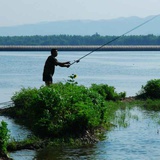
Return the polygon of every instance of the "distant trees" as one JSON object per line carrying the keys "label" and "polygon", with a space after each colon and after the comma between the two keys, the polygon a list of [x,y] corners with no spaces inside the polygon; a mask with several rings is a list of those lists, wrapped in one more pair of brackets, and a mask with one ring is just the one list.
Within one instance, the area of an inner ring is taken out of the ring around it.
{"label": "distant trees", "polygon": [[[101,45],[111,41],[112,40],[116,38],[116,36],[102,36],[97,33],[91,36],[87,35],[86,36],[76,35],[56,35],[42,36],[38,35],[32,36],[8,36],[6,37],[0,36],[0,45]],[[137,35],[124,36],[109,44],[112,45],[159,45],[160,43],[160,36],[158,36],[150,34],[151,35],[141,35],[137,36]]]}

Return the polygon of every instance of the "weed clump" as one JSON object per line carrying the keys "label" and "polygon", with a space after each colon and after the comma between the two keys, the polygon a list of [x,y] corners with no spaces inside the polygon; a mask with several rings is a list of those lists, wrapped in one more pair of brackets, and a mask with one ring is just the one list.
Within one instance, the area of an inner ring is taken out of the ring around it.
{"label": "weed clump", "polygon": [[137,98],[148,99],[146,98],[153,99],[159,99],[160,97],[160,79],[154,79],[149,81],[148,81],[146,85],[141,87],[141,89],[137,95]]}
{"label": "weed clump", "polygon": [[139,99],[141,99],[145,100],[144,103],[143,108],[147,109],[145,110],[156,111],[160,111],[160,99],[159,101],[160,97],[160,79],[154,79],[149,81],[148,81],[146,85],[144,86],[142,86],[141,90],[139,92],[136,97]]}
{"label": "weed clump", "polygon": [[68,82],[64,84],[62,83],[58,83],[50,85],[49,87],[43,86],[38,89],[34,88],[26,88],[28,89],[23,88],[18,92],[13,95],[12,100],[15,105],[13,113],[14,117],[21,119],[21,122],[27,126],[37,135],[43,137],[57,138],[72,137],[81,137],[88,131],[93,132],[95,128],[96,128],[109,122],[106,120],[109,115],[108,111],[112,110],[107,107],[112,107],[108,105],[106,100],[118,100],[125,97],[125,93],[121,94],[116,93],[114,89],[106,85],[92,85],[89,89],[84,86],[78,86],[73,80],[71,84]]}
{"label": "weed clump", "polygon": [[90,89],[96,91],[94,92],[98,92],[101,96],[103,96],[105,100],[109,100],[116,101],[122,99],[126,97],[126,92],[122,92],[118,93],[116,92],[114,87],[112,86],[110,86],[106,84],[102,84],[96,85],[98,84],[92,84]]}

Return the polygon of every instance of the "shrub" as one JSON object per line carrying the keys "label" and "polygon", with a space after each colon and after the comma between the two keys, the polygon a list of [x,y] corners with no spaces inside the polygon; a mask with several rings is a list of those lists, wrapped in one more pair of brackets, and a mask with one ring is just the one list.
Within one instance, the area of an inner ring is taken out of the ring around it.
{"label": "shrub", "polygon": [[10,137],[8,128],[7,127],[7,123],[3,121],[1,121],[0,128],[0,155],[7,155],[7,149],[8,141]]}
{"label": "shrub", "polygon": [[116,101],[114,100],[119,100],[126,97],[126,93],[124,92],[118,93],[116,92],[114,87],[113,86],[109,86],[106,84],[102,84],[98,85],[96,84],[92,84],[91,89],[97,92],[105,98],[105,100],[111,100]]}
{"label": "shrub", "polygon": [[148,81],[146,85],[141,87],[141,89],[139,93],[137,95],[138,98],[144,98],[159,99],[160,97],[160,79],[155,79]]}
{"label": "shrub", "polygon": [[[25,89],[21,89],[21,91],[16,93],[12,98],[15,104],[15,109],[14,116],[21,118],[25,122],[27,122],[27,126],[36,134],[45,137],[63,137],[67,136],[77,137],[83,135],[87,129],[88,130],[93,131],[95,127],[100,126],[104,121],[104,117],[109,114],[105,112],[107,107],[105,99],[109,99],[110,98],[115,100],[118,99],[119,94],[116,94],[112,88],[109,91],[109,86],[106,87],[107,89],[103,91],[103,94],[99,94],[98,90],[105,87],[101,87],[96,86],[96,87],[87,88],[84,86],[79,86],[74,83],[67,83],[65,84],[59,83],[48,86],[50,87],[43,86],[39,89],[29,89],[31,88]],[[105,96],[109,95],[107,98],[102,97]],[[107,90],[107,94],[104,93]]]}

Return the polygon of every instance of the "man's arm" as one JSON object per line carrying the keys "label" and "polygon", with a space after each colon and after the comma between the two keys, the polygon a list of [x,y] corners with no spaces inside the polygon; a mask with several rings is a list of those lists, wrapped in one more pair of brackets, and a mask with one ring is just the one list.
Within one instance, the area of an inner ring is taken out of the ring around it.
{"label": "man's arm", "polygon": [[61,67],[69,67],[70,66],[70,62],[69,61],[65,62],[59,62],[57,61],[56,65],[60,66]]}

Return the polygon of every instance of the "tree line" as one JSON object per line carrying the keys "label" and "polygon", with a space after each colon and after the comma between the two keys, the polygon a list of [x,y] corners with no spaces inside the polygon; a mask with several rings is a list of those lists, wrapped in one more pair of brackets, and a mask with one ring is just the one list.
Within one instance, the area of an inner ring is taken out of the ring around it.
{"label": "tree line", "polygon": [[[54,35],[42,36],[38,35],[30,36],[0,36],[0,45],[100,45],[105,44],[108,42],[109,42],[118,37],[119,36],[102,36],[96,33],[96,34],[90,36],[88,35],[84,36],[78,35]],[[109,44],[111,45],[159,45],[160,43],[160,36],[150,34],[148,35],[135,35],[123,36],[115,41]]]}

